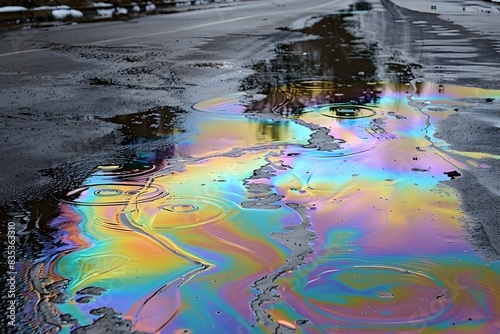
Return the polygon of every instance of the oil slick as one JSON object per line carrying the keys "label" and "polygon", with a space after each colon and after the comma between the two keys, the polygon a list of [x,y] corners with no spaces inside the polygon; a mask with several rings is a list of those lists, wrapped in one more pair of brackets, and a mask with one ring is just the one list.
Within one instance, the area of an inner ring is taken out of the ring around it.
{"label": "oil slick", "polygon": [[[142,160],[124,165],[102,165],[77,189],[60,203],[62,215],[52,223],[65,232],[66,251],[51,256],[44,265],[51,280],[67,279],[67,299],[55,304],[59,314],[69,314],[79,326],[92,325],[96,310],[105,307],[121,314],[133,330],[145,332],[220,331],[232,332],[301,331],[312,333],[356,328],[357,332],[441,332],[443,327],[461,331],[493,332],[498,325],[494,317],[500,310],[494,284],[500,276],[500,267],[494,263],[487,264],[473,252],[464,240],[460,224],[460,201],[449,185],[448,171],[480,168],[482,155],[466,154],[467,159],[458,161],[453,151],[448,152],[446,143],[433,137],[434,123],[452,114],[459,98],[489,96],[500,97],[500,92],[450,86],[440,93],[436,84],[425,83],[411,96],[399,91],[397,85],[381,84],[379,103],[348,108],[370,110],[370,114],[359,117],[332,117],[332,108],[347,108],[343,105],[312,105],[303,109],[301,113],[279,121],[289,123],[274,130],[274,140],[259,141],[262,131],[252,125],[259,122],[276,122],[272,113],[257,118],[246,112],[230,115],[230,122],[240,130],[219,140],[217,152],[208,144],[214,136],[212,129],[217,118],[202,119],[197,127],[204,130],[178,144],[193,153],[188,156],[155,161],[152,154],[143,156]],[[312,135],[311,127],[328,128],[330,137],[342,138],[336,150],[307,147]],[[82,299],[82,291],[100,291]],[[378,136],[372,133],[375,119],[378,127]],[[232,101],[230,96],[216,101]],[[401,117],[391,117],[395,110]],[[392,136],[379,136],[382,131]]]}
{"label": "oil slick", "polygon": [[[328,17],[304,32],[324,34],[323,26],[332,25],[337,36],[279,46],[277,63],[260,64],[261,71],[242,85],[242,91],[195,103],[194,108],[207,117],[192,118],[192,132],[169,126],[170,112],[139,115],[127,120],[129,136],[158,137],[183,134],[183,138],[167,154],[145,153],[132,163],[100,165],[89,178],[59,201],[61,214],[51,225],[62,231],[63,249],[57,249],[38,266],[46,282],[64,282],[60,299],[44,299],[42,304],[53,311],[50,319],[66,332],[92,333],[93,326],[115,326],[126,332],[197,333],[217,332],[238,333],[294,332],[419,333],[467,332],[496,333],[499,329],[500,301],[495,283],[500,279],[500,264],[485,262],[466,242],[460,222],[465,216],[449,175],[460,179],[462,172],[486,166],[482,159],[496,155],[451,150],[448,144],[435,136],[437,122],[456,113],[455,109],[474,105],[473,99],[500,99],[500,92],[419,81],[407,76],[393,82],[374,80],[373,47],[359,53],[360,42],[348,35],[334,18]],[[260,74],[277,74],[274,82],[255,94]],[[338,45],[339,35],[347,39],[343,47]],[[335,73],[326,65],[340,63]],[[164,132],[155,130],[160,123]]]}

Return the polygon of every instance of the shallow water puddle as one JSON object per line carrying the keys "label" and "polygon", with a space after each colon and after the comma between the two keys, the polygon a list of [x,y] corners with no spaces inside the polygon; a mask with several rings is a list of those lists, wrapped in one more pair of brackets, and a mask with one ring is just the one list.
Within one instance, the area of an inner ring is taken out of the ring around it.
{"label": "shallow water puddle", "polygon": [[[484,168],[481,152],[458,152],[449,150],[447,143],[434,137],[436,123],[477,100],[500,98],[500,92],[415,81],[408,75],[398,76],[401,82],[381,82],[374,79],[373,48],[363,49],[336,19],[329,17],[304,30],[331,41],[298,42],[277,48],[278,59],[257,66],[258,73],[242,84],[243,91],[194,104],[198,116],[190,118],[192,129],[167,154],[145,153],[134,163],[100,165],[84,183],[60,200],[61,215],[51,225],[63,232],[64,250],[51,254],[32,277],[35,287],[43,286],[38,275],[50,282],[70,281],[60,287],[68,296],[68,300],[43,299],[48,315],[67,324],[64,331],[69,332],[73,318],[90,333],[104,328],[167,333],[235,333],[288,332],[294,330],[306,333],[342,332],[371,333],[453,333],[471,331],[494,334],[499,328],[500,301],[496,284],[500,278],[500,264],[484,262],[467,244],[459,221],[464,218],[457,195],[450,185],[463,169]],[[149,112],[116,121],[128,124],[129,135],[136,140],[168,137],[177,132],[167,125],[164,132],[156,130],[168,116]],[[264,89],[258,94],[250,93],[266,75]],[[335,27],[333,36],[322,35],[328,25]],[[333,62],[342,70],[327,72]],[[343,38],[344,48],[333,47]]]}
{"label": "shallow water puddle", "polygon": [[[298,328],[309,333],[349,330],[355,328],[357,332],[412,332],[424,329],[428,332],[467,331],[494,332],[500,307],[495,284],[500,276],[500,268],[496,263],[487,264],[465,243],[459,221],[463,214],[446,172],[477,167],[482,157],[468,156],[469,163],[459,163],[446,152],[446,143],[433,138],[433,123],[454,112],[456,97],[500,97],[500,92],[458,87],[421,83],[419,92],[410,98],[393,85],[381,83],[379,103],[366,106],[327,104],[304,107],[300,115],[278,121],[245,110],[224,120],[220,116],[202,120],[197,125],[198,132],[177,145],[190,147],[190,156],[168,159],[153,165],[154,155],[145,155],[142,161],[121,165],[103,165],[79,188],[69,193],[61,204],[62,215],[53,224],[66,232],[71,249],[52,257],[45,265],[52,282],[64,277],[70,280],[66,290],[70,299],[56,307],[58,312],[70,314],[84,326],[92,323],[91,309],[110,307],[129,319],[134,330],[149,332],[201,331],[256,332],[277,328]],[[338,140],[339,149],[329,151],[308,146],[315,132],[324,127]],[[363,117],[331,115],[343,108],[370,110]],[[103,295],[82,298],[81,290],[90,287],[105,288]],[[227,121],[227,137],[215,139],[215,124]],[[261,126],[269,123],[277,128],[263,137]],[[234,95],[218,99],[232,101]],[[218,145],[207,144],[212,139]]]}

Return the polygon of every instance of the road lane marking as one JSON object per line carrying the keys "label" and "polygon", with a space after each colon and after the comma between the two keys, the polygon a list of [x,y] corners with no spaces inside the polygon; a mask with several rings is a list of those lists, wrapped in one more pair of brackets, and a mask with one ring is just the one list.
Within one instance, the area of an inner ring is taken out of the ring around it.
{"label": "road lane marking", "polygon": [[0,57],[10,56],[15,55],[27,53],[37,52],[41,51],[50,50],[49,48],[43,48],[39,49],[31,49],[19,51],[12,52],[8,53],[0,54]]}

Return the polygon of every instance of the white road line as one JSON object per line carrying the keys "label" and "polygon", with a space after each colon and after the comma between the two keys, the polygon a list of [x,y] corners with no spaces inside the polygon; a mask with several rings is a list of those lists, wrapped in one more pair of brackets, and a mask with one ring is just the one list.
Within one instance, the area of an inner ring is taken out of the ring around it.
{"label": "white road line", "polygon": [[[151,37],[155,36],[166,35],[180,32],[187,31],[199,28],[202,28],[215,25],[240,21],[261,16],[262,14],[254,15],[249,16],[230,19],[219,21],[202,24],[173,30],[156,32],[152,33],[131,36],[127,36],[92,42],[80,44],[78,45],[97,45],[103,43],[109,43],[126,40],[133,39],[137,39],[147,37]],[[266,15],[271,15],[267,13]]]}
{"label": "white road line", "polygon": [[40,51],[51,50],[47,48],[42,48],[40,49],[31,49],[19,51],[12,52],[8,53],[0,54],[0,57],[10,56],[15,55],[27,53],[38,52]]}

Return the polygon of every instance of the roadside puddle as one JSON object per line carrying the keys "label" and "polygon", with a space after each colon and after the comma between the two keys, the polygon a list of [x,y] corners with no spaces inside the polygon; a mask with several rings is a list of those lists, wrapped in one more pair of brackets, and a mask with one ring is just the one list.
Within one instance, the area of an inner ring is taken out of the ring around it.
{"label": "roadside puddle", "polygon": [[[447,143],[433,137],[435,123],[451,114],[466,102],[457,102],[457,98],[500,98],[500,92],[469,88],[419,83],[420,91],[410,96],[391,83],[379,83],[378,103],[359,105],[329,103],[304,105],[299,114],[277,120],[274,113],[257,114],[253,103],[239,113],[200,119],[196,133],[176,145],[191,153],[155,162],[154,154],[143,154],[142,160],[120,165],[102,165],[78,188],[70,192],[60,205],[62,213],[52,226],[66,232],[71,249],[54,257],[47,265],[52,280],[62,277],[70,279],[66,289],[69,299],[56,306],[59,312],[71,314],[82,325],[92,325],[91,310],[104,306],[112,308],[130,320],[133,329],[147,332],[184,330],[199,331],[208,326],[228,331],[263,331],[271,327],[301,328],[306,332],[347,330],[356,326],[360,332],[425,330],[438,332],[442,326],[463,330],[473,328],[486,333],[497,325],[491,315],[500,312],[494,284],[500,275],[498,265],[485,263],[464,240],[460,220],[464,217],[455,191],[448,186],[450,171],[479,168],[482,156],[467,155],[465,160],[447,150]],[[315,131],[327,127],[329,137],[338,139],[338,150],[324,150],[308,146]],[[91,287],[107,289],[102,295],[82,299],[76,292]],[[226,107],[234,102],[234,95],[218,98]],[[267,277],[273,278],[267,284],[258,284]],[[203,104],[213,112],[209,101]]]}
{"label": "roadside puddle", "polygon": [[[136,162],[100,165],[86,181],[60,201],[61,214],[50,226],[64,232],[61,241],[67,245],[64,250],[47,257],[41,270],[49,283],[69,279],[64,289],[68,298],[60,303],[45,299],[66,333],[75,320],[89,331],[116,326],[143,332],[182,333],[224,332],[231,333],[252,333],[294,330],[306,333],[336,332],[377,333],[433,333],[474,331],[489,334],[499,329],[500,301],[496,284],[500,278],[500,264],[486,262],[466,243],[460,221],[466,218],[449,175],[460,176],[452,172],[483,167],[483,156],[448,150],[448,143],[434,137],[436,123],[472,103],[463,99],[500,99],[500,92],[415,81],[387,82],[376,80],[371,48],[346,51],[359,55],[337,73],[326,74],[327,64],[340,62],[342,50],[330,51],[339,35],[345,37],[346,49],[356,45],[336,18],[328,17],[318,23],[323,32],[329,24],[334,26],[331,44],[325,52],[325,40],[303,41],[290,46],[275,61],[290,69],[301,68],[300,81],[271,65],[257,74],[273,75],[278,83],[256,93],[250,87],[259,85],[257,75],[247,80],[244,90],[193,105],[203,117],[185,116],[191,130],[181,130],[170,124],[171,111],[154,111],[111,120],[128,126],[122,131],[139,142],[184,132],[171,157],[159,161],[155,153],[143,153]],[[101,288],[100,293],[83,299],[81,290]],[[334,54],[316,62],[311,58],[323,52]],[[314,71],[325,75],[320,80]]]}

